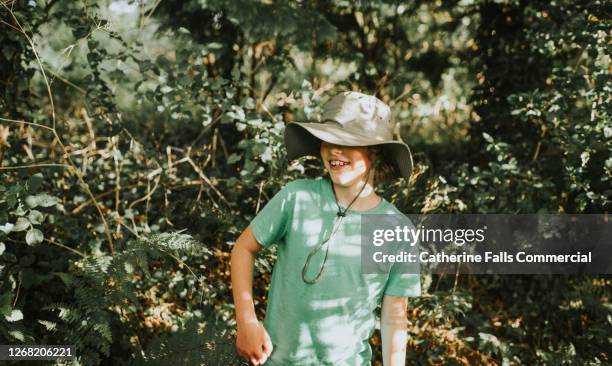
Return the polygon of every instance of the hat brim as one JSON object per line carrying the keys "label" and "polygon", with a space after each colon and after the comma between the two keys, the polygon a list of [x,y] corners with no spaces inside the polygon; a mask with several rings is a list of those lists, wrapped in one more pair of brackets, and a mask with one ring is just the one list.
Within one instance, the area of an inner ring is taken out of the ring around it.
{"label": "hat brim", "polygon": [[386,155],[390,156],[401,177],[409,179],[411,175],[413,167],[412,155],[408,145],[400,141],[391,140],[377,139],[357,132],[344,130],[340,125],[317,123],[290,122],[285,128],[284,137],[288,159],[293,160],[301,157],[310,155],[320,158],[320,141],[325,141],[333,144],[345,146],[380,146],[388,152]]}

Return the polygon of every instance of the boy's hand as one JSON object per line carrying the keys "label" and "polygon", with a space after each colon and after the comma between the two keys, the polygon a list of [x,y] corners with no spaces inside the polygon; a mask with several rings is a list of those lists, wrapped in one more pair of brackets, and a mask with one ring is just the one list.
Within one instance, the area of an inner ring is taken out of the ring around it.
{"label": "boy's hand", "polygon": [[270,338],[262,323],[256,320],[252,320],[244,323],[238,323],[237,332],[237,341],[236,345],[238,353],[247,361],[252,363],[254,365],[261,365],[265,363],[270,355],[273,349],[272,343]]}

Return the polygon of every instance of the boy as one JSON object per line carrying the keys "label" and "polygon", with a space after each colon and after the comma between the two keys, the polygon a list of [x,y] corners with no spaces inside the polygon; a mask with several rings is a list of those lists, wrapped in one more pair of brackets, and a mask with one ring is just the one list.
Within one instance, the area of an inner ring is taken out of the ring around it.
{"label": "boy", "polygon": [[[420,296],[419,274],[362,274],[361,269],[361,214],[402,214],[391,204],[374,192],[375,178],[390,172],[408,178],[413,167],[409,146],[393,139],[389,107],[377,98],[355,92],[346,92],[338,95],[325,105],[320,123],[289,123],[284,138],[290,160],[306,155],[320,156],[330,179],[300,179],[289,183],[273,197],[240,236],[232,252],[231,273],[237,323],[237,351],[248,361],[255,365],[370,365],[372,353],[368,340],[375,329],[375,308],[382,300],[381,329],[384,366],[405,365],[407,296]],[[274,268],[264,324],[256,318],[252,296],[252,277],[254,258],[259,249],[278,242],[277,261]]]}

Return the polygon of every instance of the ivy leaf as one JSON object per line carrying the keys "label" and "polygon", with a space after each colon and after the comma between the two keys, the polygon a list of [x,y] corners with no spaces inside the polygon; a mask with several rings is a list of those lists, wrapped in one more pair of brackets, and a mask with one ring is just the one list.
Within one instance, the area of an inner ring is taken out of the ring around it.
{"label": "ivy leaf", "polygon": [[232,105],[232,110],[226,113],[226,115],[232,119],[240,121],[245,121],[246,115],[245,111],[239,106],[234,105],[233,107]]}
{"label": "ivy leaf", "polygon": [[29,221],[34,225],[36,225],[41,224],[44,220],[44,215],[39,211],[35,210],[31,210],[28,216]]}
{"label": "ivy leaf", "polygon": [[261,155],[260,157],[262,161],[263,162],[267,162],[272,161],[272,149],[268,146],[265,150]]}
{"label": "ivy leaf", "polygon": [[34,228],[32,228],[27,232],[26,237],[26,243],[29,245],[33,245],[38,244],[43,241],[44,237],[43,233],[38,229]]}
{"label": "ivy leaf", "polygon": [[6,247],[4,243],[2,242],[0,242],[0,257],[4,252]]}
{"label": "ivy leaf", "polygon": [[485,132],[482,133],[482,134],[485,140],[490,143],[493,143],[494,141],[491,135]]}
{"label": "ivy leaf", "polygon": [[23,217],[19,217],[17,220],[17,221],[12,230],[14,232],[18,232],[23,231],[29,228],[30,226],[30,222],[27,218]]}
{"label": "ivy leaf", "polygon": [[0,225],[0,231],[4,232],[5,234],[9,234],[12,230],[15,225],[11,223],[7,223],[3,225]]}
{"label": "ivy leaf", "polygon": [[57,198],[45,193],[37,195],[31,196],[26,197],[25,202],[30,208],[34,208],[38,206],[45,207],[50,207],[55,205],[60,202]]}
{"label": "ivy leaf", "polygon": [[232,164],[240,160],[242,156],[239,154],[233,153],[228,157],[227,164]]}
{"label": "ivy leaf", "polygon": [[26,212],[22,204],[19,204],[18,206],[12,213],[17,216],[24,216]]}

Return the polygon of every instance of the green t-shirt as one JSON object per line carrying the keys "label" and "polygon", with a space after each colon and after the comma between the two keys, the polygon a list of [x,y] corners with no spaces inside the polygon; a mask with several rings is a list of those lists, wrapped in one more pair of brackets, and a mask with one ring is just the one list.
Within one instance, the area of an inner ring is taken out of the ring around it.
{"label": "green t-shirt", "polygon": [[[329,253],[322,275],[318,282],[310,285],[303,282],[301,274],[304,263],[311,250],[329,235],[335,220],[337,209],[330,179],[300,179],[289,183],[273,197],[251,222],[252,231],[257,241],[265,247],[277,242],[277,260],[273,271],[264,325],[271,338],[274,350],[265,365],[336,365],[371,365],[372,351],[368,341],[376,328],[375,310],[384,294],[396,296],[420,296],[420,278],[418,274],[387,273],[383,274],[363,274],[361,270],[361,214],[401,214],[393,205],[384,199],[375,207],[366,211],[348,211],[333,239],[329,243]],[[324,246],[310,261],[307,279],[313,278],[319,270],[325,253]]]}

